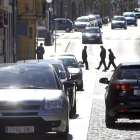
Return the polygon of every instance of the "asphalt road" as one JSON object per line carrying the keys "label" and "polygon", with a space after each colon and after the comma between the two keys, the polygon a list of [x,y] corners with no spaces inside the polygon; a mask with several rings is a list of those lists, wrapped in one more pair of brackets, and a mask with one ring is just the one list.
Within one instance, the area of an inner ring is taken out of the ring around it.
{"label": "asphalt road", "polygon": [[[99,83],[99,79],[102,77],[106,77],[110,78],[113,72],[114,68],[111,66],[107,72],[101,72],[104,68],[103,65],[99,71],[95,69],[98,65],[100,60],[99,53],[100,55],[100,45],[103,45],[107,50],[111,48],[114,53],[116,57],[115,63],[117,65],[123,62],[138,61],[140,60],[140,20],[138,21],[138,27],[132,26],[128,26],[128,30],[121,29],[117,29],[111,30],[110,24],[105,26],[101,29],[103,33],[103,44],[96,44],[92,43],[86,44],[82,44],[82,32],[75,32],[67,33],[59,31],[57,34],[60,35],[57,40],[57,52],[61,52],[64,51],[65,46],[70,42],[67,52],[73,52],[76,56],[79,61],[81,61],[81,55],[83,47],[87,44],[87,49],[89,66],[89,70],[87,71],[83,68],[84,78],[84,90],[80,92],[79,90],[77,93],[77,113],[70,121],[70,132],[67,140],[112,140],[117,139],[125,140],[140,139],[140,132],[139,134],[140,126],[139,128],[140,121],[119,120],[119,122],[114,129],[110,129],[106,128],[105,123],[105,108],[104,101],[105,85]],[[56,134],[47,134],[43,136],[34,136],[11,137],[5,139],[7,140],[63,140],[57,138]],[[50,54],[50,53],[54,52],[54,46],[51,48],[45,47],[46,52],[45,57],[46,59]],[[108,50],[107,55],[106,62],[108,65]]]}

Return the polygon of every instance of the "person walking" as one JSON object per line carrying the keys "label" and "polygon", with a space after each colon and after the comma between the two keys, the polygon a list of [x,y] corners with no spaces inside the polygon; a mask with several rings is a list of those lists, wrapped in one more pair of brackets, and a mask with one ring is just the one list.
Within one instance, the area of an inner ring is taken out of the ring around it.
{"label": "person walking", "polygon": [[105,69],[102,71],[106,71],[107,69],[105,60],[106,56],[106,49],[102,46],[100,46],[101,50],[100,54],[101,60],[99,64],[99,66],[100,67],[94,68],[99,70],[102,64],[104,64]]}
{"label": "person walking", "polygon": [[83,64],[85,63],[86,67],[86,70],[89,70],[88,66],[87,55],[87,50],[86,52],[87,46],[84,46],[84,48],[82,52],[82,57],[83,61],[82,65]]}
{"label": "person walking", "polygon": [[111,64],[112,64],[115,69],[116,69],[116,66],[114,62],[114,58],[115,60],[116,58],[113,53],[111,49],[108,49],[109,53],[110,51],[109,56],[109,61],[107,69],[109,69]]}
{"label": "person walking", "polygon": [[40,43],[40,45],[37,49],[36,51],[37,55],[37,59],[43,59],[43,56],[45,52],[43,45],[43,43]]}

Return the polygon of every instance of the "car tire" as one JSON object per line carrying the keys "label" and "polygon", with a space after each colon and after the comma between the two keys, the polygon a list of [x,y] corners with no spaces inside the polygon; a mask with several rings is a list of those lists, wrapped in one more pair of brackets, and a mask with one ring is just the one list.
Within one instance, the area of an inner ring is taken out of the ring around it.
{"label": "car tire", "polygon": [[111,128],[115,126],[115,117],[113,117],[109,116],[108,111],[107,113],[107,109],[105,112],[106,112],[105,116],[105,120],[106,126],[107,128]]}
{"label": "car tire", "polygon": [[81,84],[77,86],[77,90],[80,91],[84,90],[83,89],[83,79],[81,83]]}
{"label": "car tire", "polygon": [[75,30],[73,31],[78,31],[76,30]]}
{"label": "car tire", "polygon": [[71,31],[69,27],[66,27],[65,30],[66,32],[70,32]]}
{"label": "car tire", "polygon": [[114,27],[111,27],[111,29],[114,29]]}
{"label": "car tire", "polygon": [[82,42],[84,45],[85,42],[82,38]]}
{"label": "car tire", "polygon": [[127,27],[124,27],[124,29],[127,29]]}
{"label": "car tire", "polygon": [[137,24],[136,22],[134,26],[137,26]]}

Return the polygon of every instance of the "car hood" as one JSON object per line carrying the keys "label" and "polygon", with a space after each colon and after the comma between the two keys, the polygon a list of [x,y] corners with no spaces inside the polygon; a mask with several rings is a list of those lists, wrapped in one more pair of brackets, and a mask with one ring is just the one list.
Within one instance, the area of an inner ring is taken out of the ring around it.
{"label": "car hood", "polygon": [[136,18],[134,17],[125,17],[127,21],[128,20],[134,20]]}
{"label": "car hood", "polygon": [[69,72],[72,73],[79,73],[80,72],[80,68],[68,68]]}
{"label": "car hood", "polygon": [[112,20],[112,23],[125,23],[125,21],[118,21]]}
{"label": "car hood", "polygon": [[56,90],[40,89],[0,89],[0,103],[4,102],[9,103],[7,102],[17,103],[19,102],[25,104],[38,104],[40,102],[42,105],[42,101],[48,100],[53,101],[51,100],[56,100],[61,96],[63,92],[60,90]]}
{"label": "car hood", "polygon": [[86,25],[90,22],[75,22],[75,25]]}

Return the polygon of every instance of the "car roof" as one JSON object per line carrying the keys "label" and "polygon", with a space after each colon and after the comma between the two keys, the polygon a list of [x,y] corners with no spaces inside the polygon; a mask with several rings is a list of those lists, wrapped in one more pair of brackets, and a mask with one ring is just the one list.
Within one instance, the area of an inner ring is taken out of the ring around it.
{"label": "car roof", "polygon": [[127,14],[125,13],[130,14],[136,14],[133,12],[125,12],[122,14]]}
{"label": "car roof", "polygon": [[115,19],[117,17],[121,17],[126,18],[123,16],[114,16]]}
{"label": "car roof", "polygon": [[75,57],[71,56],[59,56],[55,57],[49,57],[52,59],[75,59]]}
{"label": "car roof", "polygon": [[81,16],[83,17],[79,17],[76,19],[83,18],[90,18],[87,16]]}
{"label": "car roof", "polygon": [[137,65],[140,66],[140,62],[124,62],[126,63],[121,63],[121,66],[133,66]]}
{"label": "car roof", "polygon": [[41,67],[50,68],[52,67],[48,64],[43,64],[43,63],[39,65],[38,64],[38,63],[31,64],[27,63],[5,63],[7,64],[3,63],[5,64],[0,64],[1,69],[3,67],[11,67],[9,66],[13,67],[11,66],[16,67]]}
{"label": "car roof", "polygon": [[101,29],[98,27],[87,27],[84,29]]}
{"label": "car roof", "polygon": [[92,15],[96,16],[100,16],[101,15],[95,14]]}
{"label": "car roof", "polygon": [[57,56],[62,55],[66,55],[64,54],[69,55],[71,55],[76,56],[72,53],[68,52],[65,52],[61,53],[55,53],[50,55],[59,55]]}
{"label": "car roof", "polygon": [[32,60],[28,60],[22,61],[24,60],[16,62],[19,63],[24,63],[25,61],[26,65],[28,63],[33,63],[34,64],[39,63],[43,64],[42,63],[55,64],[62,64],[64,63],[60,60],[44,59],[43,60],[41,59],[42,60],[33,59]]}

